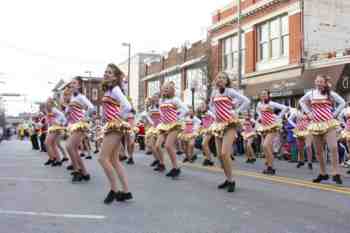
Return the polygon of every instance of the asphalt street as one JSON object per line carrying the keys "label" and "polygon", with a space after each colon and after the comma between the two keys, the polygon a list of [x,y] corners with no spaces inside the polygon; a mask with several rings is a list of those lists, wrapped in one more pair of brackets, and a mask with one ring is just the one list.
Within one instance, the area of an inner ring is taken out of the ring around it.
{"label": "asphalt street", "polygon": [[167,179],[163,174],[156,174],[149,166],[153,158],[140,153],[135,154],[135,165],[126,167],[134,200],[126,203],[114,203],[108,206],[103,204],[103,199],[109,190],[105,177],[97,161],[97,155],[90,161],[86,161],[92,179],[89,183],[71,184],[69,172],[63,167],[44,167],[43,163],[48,159],[45,154],[31,150],[29,141],[4,141],[0,145],[0,233],[198,233],[344,233],[350,233],[350,175],[344,175],[344,186],[336,186],[332,183],[317,185],[309,181],[317,175],[317,169],[310,171],[305,167],[297,170],[294,164],[280,161],[276,162],[277,176],[272,177],[262,175],[263,161],[259,161],[254,165],[246,165],[243,158],[237,158],[235,164],[237,188],[236,193],[228,193],[215,187],[224,180],[222,171],[218,168],[203,168],[200,163],[183,165],[181,177],[176,180]]}

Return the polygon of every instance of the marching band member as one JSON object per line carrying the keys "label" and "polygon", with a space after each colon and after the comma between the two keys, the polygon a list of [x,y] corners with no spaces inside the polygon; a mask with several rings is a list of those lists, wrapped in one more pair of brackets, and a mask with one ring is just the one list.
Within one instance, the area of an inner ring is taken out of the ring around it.
{"label": "marching band member", "polygon": [[189,111],[186,115],[185,120],[184,118],[184,123],[182,132],[178,135],[178,138],[182,143],[185,153],[185,157],[183,161],[183,163],[189,162],[194,163],[197,158],[197,156],[193,154],[194,150],[195,139],[198,135],[197,133],[200,127],[201,121],[201,120],[196,117],[194,112],[192,108],[190,106],[188,107]]}
{"label": "marching band member", "polygon": [[[42,112],[39,113],[39,118],[40,134],[39,138],[40,146],[40,151],[43,152],[47,152],[46,145],[45,147],[45,142],[47,134],[47,124],[45,114]],[[48,162],[44,164],[47,165],[51,165]]]}
{"label": "marching band member", "polygon": [[313,136],[314,142],[316,147],[316,151],[320,164],[320,173],[317,178],[312,181],[318,183],[324,180],[328,180],[329,176],[326,172],[326,167],[324,159],[324,146],[327,144],[332,160],[332,165],[333,181],[339,184],[343,184],[339,172],[337,138],[336,129],[339,125],[339,122],[335,119],[345,106],[345,101],[338,94],[331,90],[330,81],[329,83],[330,77],[325,75],[317,75],[315,82],[315,89],[311,90],[300,99],[299,103],[303,111],[306,112],[310,119],[312,119],[308,129]]}
{"label": "marching band member", "polygon": [[161,153],[157,153],[156,142],[157,142],[157,138],[159,133],[157,129],[158,126],[161,122],[161,116],[159,106],[159,101],[160,95],[159,93],[155,93],[149,100],[149,105],[148,110],[145,114],[145,117],[150,126],[147,130],[146,133],[145,137],[146,137],[147,144],[151,149],[153,157],[154,155],[154,160],[151,164],[151,167],[155,167],[154,169],[155,171],[159,171],[161,172],[165,170],[164,159],[164,158]]}
{"label": "marching band member", "polygon": [[[129,191],[127,177],[119,158],[120,149],[123,135],[130,129],[130,125],[126,122],[128,114],[131,110],[131,106],[127,98],[122,91],[122,82],[124,75],[120,69],[115,64],[109,64],[106,69],[104,75],[104,79],[102,84],[102,88],[105,93],[102,100],[103,104],[103,116],[106,123],[104,127],[104,134],[99,161],[108,179],[110,186],[110,191],[107,195],[104,201],[105,204],[111,204],[114,200],[119,201],[124,201],[132,199],[132,195]],[[118,191],[117,184],[117,176],[118,176],[122,186],[122,191]]]}
{"label": "marching band member", "polygon": [[175,84],[172,82],[166,82],[162,87],[161,91],[160,108],[161,122],[156,129],[160,132],[159,133],[156,144],[156,151],[158,159],[162,157],[161,147],[165,141],[165,148],[171,160],[172,168],[169,173],[165,176],[174,178],[179,176],[181,172],[180,168],[178,166],[176,158],[176,147],[177,135],[181,127],[181,121],[188,111],[187,107],[179,98],[175,96]]}
{"label": "marching band member", "polygon": [[[267,168],[262,172],[265,174],[274,175],[276,171],[273,167],[274,154],[273,153],[273,141],[275,137],[278,137],[278,133],[282,126],[281,124],[282,118],[288,110],[288,107],[284,105],[271,101],[270,93],[269,90],[262,90],[260,97],[260,101],[257,106],[257,112],[259,116],[258,121],[260,125],[257,129],[263,136],[263,151],[265,155],[266,159],[266,164]],[[280,112],[277,116],[275,113],[276,110],[279,110]]]}
{"label": "marching band member", "polygon": [[296,110],[289,115],[288,121],[294,128],[293,132],[297,140],[298,152],[298,161],[297,168],[299,168],[304,165],[305,157],[304,153],[304,149],[306,149],[306,151],[308,159],[308,166],[311,171],[312,169],[312,136],[308,130],[307,129],[309,125],[311,120],[308,115],[300,111],[300,105],[299,105],[297,110]]}
{"label": "marching band member", "polygon": [[238,117],[238,113],[248,108],[250,104],[250,100],[246,97],[242,95],[232,88],[231,87],[231,82],[227,73],[223,72],[219,73],[215,81],[215,88],[210,101],[210,109],[212,109],[215,114],[215,123],[211,127],[212,130],[215,136],[216,145],[219,156],[221,160],[226,178],[226,181],[218,186],[219,189],[227,189],[228,192],[235,192],[235,182],[233,178],[232,167],[232,161],[231,157],[232,153],[232,143],[236,142],[237,128],[240,124]]}
{"label": "marching band member", "polygon": [[72,93],[69,103],[66,110],[67,111],[68,129],[70,133],[70,136],[67,142],[67,151],[70,155],[74,169],[72,182],[90,181],[90,176],[87,172],[86,168],[82,159],[79,153],[79,147],[88,130],[89,126],[87,122],[86,114],[92,114],[94,110],[94,106],[92,104],[85,95],[82,94],[82,80],[80,77],[76,77],[71,81],[70,86]]}
{"label": "marching band member", "polygon": [[244,113],[244,118],[241,124],[242,124],[242,130],[243,128],[242,135],[244,142],[244,146],[247,158],[246,163],[255,163],[256,161],[256,157],[252,146],[254,138],[256,137],[256,133],[255,129],[256,123],[254,119],[251,116],[249,112],[245,112],[247,113]]}
{"label": "marching band member", "polygon": [[53,166],[60,166],[63,164],[60,160],[60,155],[58,151],[58,147],[57,143],[58,139],[65,129],[64,125],[66,124],[66,119],[63,113],[56,108],[55,105],[53,98],[49,98],[46,103],[46,110],[47,114],[46,117],[46,121],[48,125],[48,133],[46,138],[45,143],[49,157],[50,164]]}
{"label": "marching band member", "polygon": [[203,153],[205,158],[202,165],[205,166],[213,166],[214,164],[210,150],[209,144],[211,139],[214,137],[210,130],[210,126],[214,123],[215,119],[215,115],[209,110],[207,103],[203,102],[198,110],[202,113],[201,120],[202,125],[201,126],[200,133],[203,137],[202,146]]}

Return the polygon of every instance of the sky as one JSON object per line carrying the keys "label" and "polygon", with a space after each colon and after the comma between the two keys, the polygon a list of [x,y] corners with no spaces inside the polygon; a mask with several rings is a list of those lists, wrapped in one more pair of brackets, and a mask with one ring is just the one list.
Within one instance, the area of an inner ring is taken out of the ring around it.
{"label": "sky", "polygon": [[[86,71],[92,71],[92,76],[102,76],[106,64],[113,62],[117,64],[127,59],[128,53],[127,48],[122,46],[122,42],[130,42],[132,46],[132,53],[155,51],[161,53],[168,51],[173,47],[179,47],[187,41],[193,42],[205,38],[206,30],[211,23],[211,14],[217,9],[230,3],[230,0],[209,0],[205,1],[195,0],[151,0],[147,1],[133,0],[124,1],[120,0],[37,0],[26,1],[20,0],[0,0],[0,93],[21,93],[24,97],[12,98],[6,98],[6,110],[8,115],[14,115],[24,111],[34,111],[34,102],[44,100],[50,95],[50,91],[58,80],[62,78],[67,80],[76,75],[87,75]],[[2,85],[1,81],[7,83]]]}

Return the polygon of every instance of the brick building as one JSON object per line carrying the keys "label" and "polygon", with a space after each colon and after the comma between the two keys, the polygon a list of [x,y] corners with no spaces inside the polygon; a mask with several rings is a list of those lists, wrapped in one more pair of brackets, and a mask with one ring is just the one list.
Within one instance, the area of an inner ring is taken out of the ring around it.
{"label": "brick building", "polygon": [[175,83],[176,91],[176,95],[182,99],[186,104],[191,105],[192,103],[192,90],[195,90],[194,95],[194,103],[197,107],[199,103],[207,98],[207,86],[208,86],[211,69],[209,65],[208,60],[211,51],[208,42],[204,41],[199,41],[189,45],[185,45],[179,48],[174,48],[172,49],[158,60],[149,61],[145,66],[143,75],[144,87],[146,91],[144,97],[152,96],[155,93],[160,91],[161,84],[166,81],[172,81]]}
{"label": "brick building", "polygon": [[[101,114],[102,110],[101,99],[102,101],[103,94],[101,88],[101,84],[102,78],[96,77],[90,77],[78,76],[82,78],[83,82],[82,86],[83,94],[87,96],[87,97],[92,103],[96,107],[98,114]],[[53,89],[53,97],[57,100],[58,100],[62,97],[64,88],[68,85],[68,82],[63,81],[65,80],[60,80]]]}
{"label": "brick building", "polygon": [[[145,93],[143,82],[141,81],[141,77],[144,72],[145,66],[148,61],[150,61],[159,60],[161,56],[159,54],[151,53],[137,53],[137,54],[131,57],[130,60],[130,79],[128,80],[130,83],[130,94],[128,94],[131,98],[132,104],[134,108],[138,111],[143,108],[144,102],[144,91]],[[128,73],[128,60],[126,60],[118,65],[119,67],[124,73],[126,76]]]}
{"label": "brick building", "polygon": [[[345,87],[340,82],[347,83],[349,71],[350,53],[346,48],[350,48],[350,28],[346,23],[350,16],[350,2],[345,0],[332,1],[310,0],[241,0],[242,57],[243,69],[243,76],[242,85],[244,93],[255,100],[262,89],[269,88],[274,99],[285,104],[294,106],[300,96],[313,86],[313,81],[317,73],[323,73],[331,75],[334,86],[342,92],[348,92],[349,87]],[[238,48],[237,37],[238,28],[237,23],[237,6],[234,0],[228,5],[215,11],[212,16],[212,24],[209,30],[211,41],[211,59],[214,75],[223,70],[230,74],[234,80],[237,75]]]}

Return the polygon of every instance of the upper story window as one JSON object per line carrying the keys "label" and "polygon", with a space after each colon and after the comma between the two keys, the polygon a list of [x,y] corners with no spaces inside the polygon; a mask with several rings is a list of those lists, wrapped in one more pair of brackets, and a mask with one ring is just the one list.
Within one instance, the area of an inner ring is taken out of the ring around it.
{"label": "upper story window", "polygon": [[288,15],[283,15],[263,23],[263,24],[258,25],[257,29],[258,35],[258,60],[263,61],[289,56],[289,34]]}
{"label": "upper story window", "polygon": [[[234,36],[228,37],[226,38],[221,41],[222,47],[222,56],[223,54],[222,60],[222,64],[223,70],[228,70],[237,69],[238,67],[238,57],[239,55],[238,50],[239,52],[238,45],[238,36],[236,35],[232,35]],[[244,33],[242,33],[241,46],[241,56],[242,66],[244,69],[245,57],[245,37]]]}

